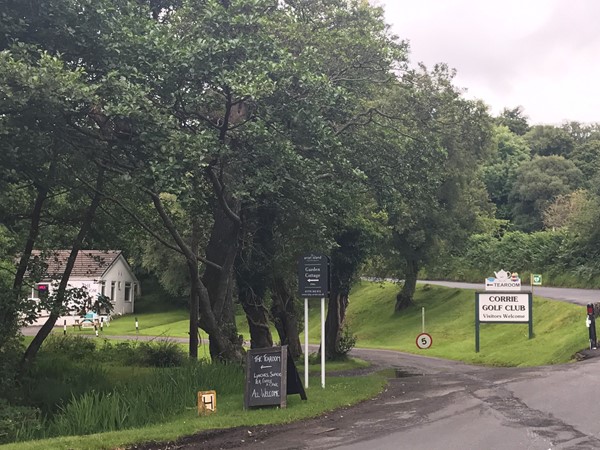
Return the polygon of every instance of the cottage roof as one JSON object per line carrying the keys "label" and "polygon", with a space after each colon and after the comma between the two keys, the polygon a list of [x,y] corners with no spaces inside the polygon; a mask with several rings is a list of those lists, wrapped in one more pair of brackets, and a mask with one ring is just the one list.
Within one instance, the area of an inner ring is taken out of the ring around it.
{"label": "cottage roof", "polygon": [[[112,265],[122,252],[117,250],[79,250],[71,275],[72,278],[98,278],[102,276],[111,265]],[[54,251],[44,252],[44,261],[48,266],[46,274],[49,278],[53,278],[60,277],[64,271],[71,250],[52,250]],[[39,257],[43,254],[39,251],[34,251],[31,256]]]}

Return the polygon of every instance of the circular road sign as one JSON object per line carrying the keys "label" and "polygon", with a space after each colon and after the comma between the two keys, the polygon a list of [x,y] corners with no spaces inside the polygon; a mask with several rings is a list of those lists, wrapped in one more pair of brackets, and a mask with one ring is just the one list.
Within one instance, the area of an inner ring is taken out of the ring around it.
{"label": "circular road sign", "polygon": [[416,340],[416,344],[419,349],[428,349],[432,344],[432,337],[427,333],[422,333],[417,336]]}

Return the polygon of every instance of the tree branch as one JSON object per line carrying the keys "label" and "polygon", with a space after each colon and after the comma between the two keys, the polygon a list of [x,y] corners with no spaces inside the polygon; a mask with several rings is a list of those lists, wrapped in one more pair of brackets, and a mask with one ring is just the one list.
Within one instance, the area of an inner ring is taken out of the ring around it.
{"label": "tree branch", "polygon": [[241,219],[230,207],[225,198],[225,190],[218,178],[210,166],[205,169],[213,185],[218,201],[220,205],[223,209],[225,213],[232,221],[238,225],[241,225]]}

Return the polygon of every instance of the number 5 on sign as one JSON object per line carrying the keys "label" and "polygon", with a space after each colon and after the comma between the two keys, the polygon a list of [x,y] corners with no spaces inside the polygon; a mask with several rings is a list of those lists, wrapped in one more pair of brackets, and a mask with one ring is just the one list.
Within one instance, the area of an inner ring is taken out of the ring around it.
{"label": "number 5 on sign", "polygon": [[431,347],[432,343],[432,337],[427,333],[422,333],[418,335],[416,340],[416,344],[419,349],[427,349]]}

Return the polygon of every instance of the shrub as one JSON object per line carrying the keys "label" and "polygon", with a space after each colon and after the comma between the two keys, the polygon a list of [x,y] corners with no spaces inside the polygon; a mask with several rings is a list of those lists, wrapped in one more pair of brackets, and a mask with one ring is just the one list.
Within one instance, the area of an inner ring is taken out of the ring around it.
{"label": "shrub", "polygon": [[355,347],[357,340],[357,336],[350,331],[348,324],[345,324],[342,329],[340,339],[338,343],[337,350],[339,355],[345,357],[351,349]]}
{"label": "shrub", "polygon": [[80,359],[74,358],[67,354],[40,352],[35,362],[21,381],[21,391],[28,404],[38,407],[44,415],[51,415],[74,396],[78,396],[93,389],[97,391],[106,391],[112,389],[112,383],[106,369],[91,358],[86,358],[83,365]]}
{"label": "shrub", "polygon": [[48,435],[77,435],[142,426],[164,420],[195,406],[198,390],[216,389],[222,396],[240,392],[240,386],[243,386],[244,374],[242,366],[230,364],[213,364],[198,362],[175,368],[155,369],[149,377],[137,378],[122,386],[116,387],[113,391],[102,393],[92,391],[71,400],[51,422],[48,429]]}
{"label": "shrub", "polygon": [[91,355],[96,351],[96,346],[93,340],[81,336],[73,335],[50,335],[44,343],[43,350],[47,352],[67,355],[71,358],[76,359],[81,359]]}
{"label": "shrub", "polygon": [[154,343],[141,343],[137,349],[135,358],[138,362],[141,365],[153,367],[174,367],[183,365],[186,360],[185,354],[177,343],[170,341],[159,341]]}
{"label": "shrub", "polygon": [[42,428],[42,423],[40,417],[40,411],[35,408],[9,405],[6,401],[0,399],[0,444],[11,442],[20,439],[29,437],[33,434],[38,433]]}

